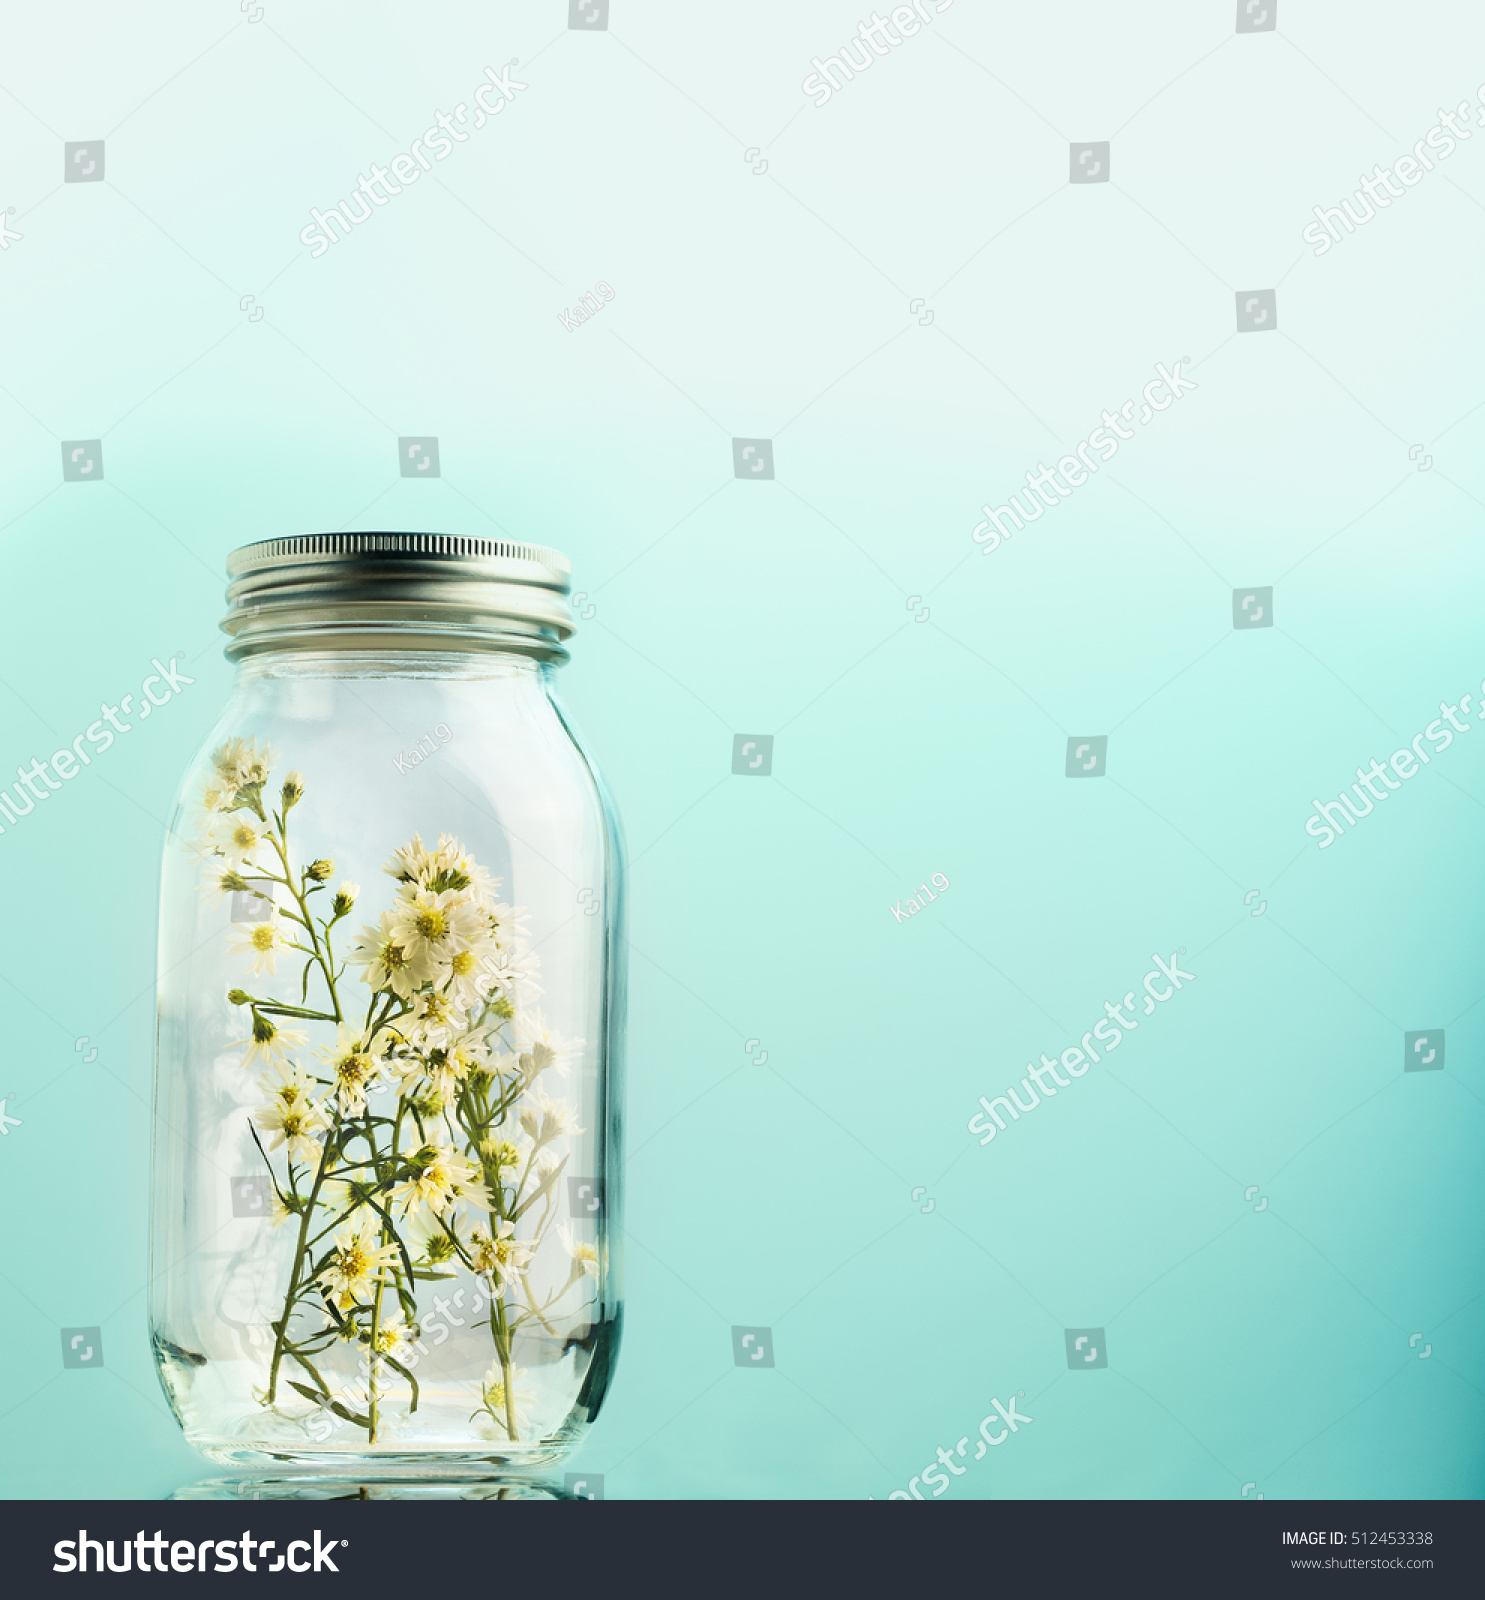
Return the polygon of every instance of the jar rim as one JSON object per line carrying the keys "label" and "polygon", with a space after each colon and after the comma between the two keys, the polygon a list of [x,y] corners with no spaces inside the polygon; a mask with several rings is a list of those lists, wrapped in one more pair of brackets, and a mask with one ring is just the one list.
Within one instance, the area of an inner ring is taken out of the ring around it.
{"label": "jar rim", "polygon": [[300,534],[261,541],[234,550],[227,560],[226,656],[233,661],[267,650],[343,648],[509,651],[560,664],[569,658],[564,642],[576,631],[568,600],[572,567],[566,555],[550,547],[458,533],[374,531]]}

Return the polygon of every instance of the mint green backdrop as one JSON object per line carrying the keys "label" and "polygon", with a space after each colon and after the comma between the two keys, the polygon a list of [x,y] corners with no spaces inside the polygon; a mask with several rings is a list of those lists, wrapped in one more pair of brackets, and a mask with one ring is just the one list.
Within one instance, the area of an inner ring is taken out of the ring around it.
{"label": "mint green backdrop", "polygon": [[[156,869],[170,794],[228,689],[217,630],[226,552],[272,534],[350,527],[506,533],[569,551],[585,617],[560,687],[622,807],[632,860],[628,1320],[615,1390],[577,1464],[620,1496],[887,1496],[1012,1398],[1031,1423],[950,1478],[945,1496],[1476,1496],[1482,1488],[1485,742],[1476,725],[1327,850],[1303,831],[1312,806],[1408,742],[1485,676],[1480,254],[1485,232],[1485,131],[1474,124],[1485,15],[1459,0],[1279,0],[1277,26],[1235,31],[1233,0],[948,5],[817,108],[800,83],[873,15],[855,0],[720,7],[627,0],[514,4],[176,3],[124,8],[84,0],[16,21],[0,73],[4,637],[0,718],[4,772],[69,743],[174,651],[193,683],[3,833],[0,1492],[14,1496],[159,1496],[214,1474],[177,1436],[146,1348],[146,1220]],[[968,1119],[1180,949],[1189,981],[1108,1058],[981,1147]],[[986,555],[980,519],[1175,362],[1195,385],[1065,502]],[[299,231],[514,58],[515,100],[318,259]],[[1302,230],[1466,99],[1470,139],[1372,220],[1317,258]],[[59,1329],[101,1328],[103,1369],[63,1369]],[[732,775],[733,735],[773,735],[770,774]],[[1072,143],[1108,140],[1106,182],[1069,183]],[[403,437],[437,437],[441,477],[399,475]],[[769,1328],[773,1367],[734,1365],[733,1326]],[[732,439],[772,441],[773,475],[735,476]],[[1107,736],[1106,767],[1068,779],[1068,739]],[[1239,586],[1272,586],[1267,626],[1233,627]],[[1404,1072],[1410,1032],[1443,1039],[1443,1068]],[[69,144],[103,145],[103,173],[64,182]],[[101,477],[61,478],[77,441],[101,441]],[[890,909],[938,872],[950,887],[902,923]],[[1273,289],[1273,316],[1240,333],[1245,300]]]}

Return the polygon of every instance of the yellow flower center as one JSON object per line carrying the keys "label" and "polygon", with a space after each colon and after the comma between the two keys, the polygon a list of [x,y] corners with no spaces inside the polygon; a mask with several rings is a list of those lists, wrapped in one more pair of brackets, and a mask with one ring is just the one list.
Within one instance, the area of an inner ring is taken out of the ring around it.
{"label": "yellow flower center", "polygon": [[282,1118],[282,1128],[285,1134],[290,1137],[296,1137],[302,1134],[305,1128],[305,1115],[300,1111],[286,1108]]}
{"label": "yellow flower center", "polygon": [[462,951],[455,954],[452,959],[451,965],[453,973],[459,976],[466,975],[474,969],[476,959],[472,951]]}
{"label": "yellow flower center", "polygon": [[238,848],[246,850],[254,846],[257,842],[258,837],[255,830],[249,824],[240,822],[234,828],[232,834],[232,841]]}
{"label": "yellow flower center", "polygon": [[336,1060],[335,1069],[339,1083],[349,1087],[354,1087],[365,1081],[370,1072],[370,1058],[360,1054],[351,1054]]}
{"label": "yellow flower center", "polygon": [[272,923],[264,923],[255,927],[250,935],[250,939],[254,949],[265,953],[274,949],[276,931]]}
{"label": "yellow flower center", "polygon": [[392,970],[400,969],[408,964],[407,958],[401,946],[389,942],[383,945],[381,953],[382,964]]}
{"label": "yellow flower center", "polygon": [[419,935],[425,939],[434,940],[442,937],[447,932],[447,922],[441,911],[434,908],[422,910],[413,923]]}
{"label": "yellow flower center", "polygon": [[338,1266],[341,1275],[350,1281],[366,1276],[370,1267],[369,1253],[357,1242],[338,1251]]}

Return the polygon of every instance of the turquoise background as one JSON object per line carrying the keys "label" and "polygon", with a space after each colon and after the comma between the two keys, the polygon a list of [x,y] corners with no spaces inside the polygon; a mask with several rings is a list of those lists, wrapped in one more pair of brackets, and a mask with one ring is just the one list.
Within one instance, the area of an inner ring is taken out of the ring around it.
{"label": "turquoise background", "polygon": [[[15,207],[1,263],[5,614],[0,722],[5,768],[50,755],[178,649],[195,683],[0,837],[7,1133],[0,1141],[0,1494],[153,1497],[217,1474],[181,1441],[152,1373],[145,1318],[153,953],[159,847],[176,780],[229,690],[217,629],[227,551],[273,534],[350,527],[502,533],[566,548],[588,611],[560,688],[613,785],[632,860],[628,1322],[615,1391],[577,1463],[616,1496],[887,1496],[1014,1394],[1033,1422],[953,1481],[946,1496],[1473,1497],[1483,1488],[1484,740],[1467,735],[1324,853],[1302,830],[1311,805],[1402,745],[1485,676],[1480,254],[1485,232],[1485,129],[1377,218],[1317,259],[1300,233],[1373,167],[1405,153],[1485,76],[1485,14],[1468,4],[1282,0],[1277,31],[1235,34],[1233,0],[953,5],[817,110],[799,85],[871,12],[836,0],[726,7],[614,0],[606,29],[570,29],[564,4],[78,3],[17,22],[0,75],[0,206]],[[1179,358],[1198,385],[1067,502],[987,557],[970,530],[996,504]],[[1043,1051],[1058,1054],[1178,946],[1195,977],[1108,1060],[981,1149],[966,1122]],[[513,57],[527,89],[491,124],[317,260],[299,230]],[[101,1326],[104,1370],[63,1371],[58,1328]],[[62,483],[60,441],[102,438],[104,480]],[[1107,139],[1112,182],[1069,185],[1069,142]],[[1233,630],[1232,589],[1273,584],[1274,627]],[[732,735],[775,735],[771,777],[731,775]],[[1444,1029],[1445,1070],[1403,1074],[1405,1031]],[[1067,739],[1108,734],[1107,777],[1067,780]],[[731,437],[774,440],[774,481],[734,478]],[[401,479],[397,437],[436,435],[443,476]],[[64,142],[103,139],[105,180],[63,184]],[[731,1325],[773,1329],[774,1369],[734,1367]],[[1235,295],[1276,287],[1277,329],[1238,334]],[[1105,1328],[1107,1368],[1070,1370],[1064,1330]],[[937,872],[951,888],[901,926],[888,908]],[[616,298],[573,333],[557,315],[603,279]]]}

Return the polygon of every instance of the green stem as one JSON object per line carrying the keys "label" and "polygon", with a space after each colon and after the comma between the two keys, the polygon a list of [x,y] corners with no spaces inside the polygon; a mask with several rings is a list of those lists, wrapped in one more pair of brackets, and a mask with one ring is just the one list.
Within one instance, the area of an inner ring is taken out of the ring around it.
{"label": "green stem", "polygon": [[526,1198],[511,1212],[511,1221],[518,1221],[533,1204],[544,1195],[549,1195],[557,1189],[569,1157],[564,1156],[558,1165],[549,1183]]}
{"label": "green stem", "polygon": [[283,865],[285,874],[283,881],[299,908],[301,916],[294,919],[303,923],[310,937],[312,949],[306,952],[320,967],[325,979],[338,1023],[344,1020],[335,985],[333,963],[321,949],[319,939],[315,932],[306,898],[302,889],[296,889],[292,881],[292,870],[287,853],[287,823],[285,815],[280,822],[280,833],[269,831],[268,836]]}
{"label": "green stem", "polygon": [[[377,1343],[385,1281],[385,1275],[379,1275],[372,1311],[368,1365],[368,1444],[377,1444],[377,1432],[379,1424],[379,1400],[378,1381],[379,1358]],[[383,1246],[387,1243],[387,1231],[384,1224],[381,1239]]]}
{"label": "green stem", "polygon": [[289,1285],[281,1317],[276,1326],[277,1336],[270,1369],[266,1403],[272,1405],[275,1401],[279,1369],[288,1340],[288,1327],[301,1287],[300,1278],[306,1254],[308,1232],[315,1202],[325,1177],[329,1153],[339,1128],[338,1114],[336,1123],[327,1136],[314,1182],[304,1204]]}
{"label": "green stem", "polygon": [[511,1340],[502,1290],[497,1298],[492,1299],[490,1311],[490,1325],[499,1363],[501,1368],[505,1415],[504,1424],[508,1442],[519,1442],[514,1413],[513,1371],[510,1358]]}
{"label": "green stem", "polygon": [[[368,1444],[377,1444],[380,1396],[377,1383],[379,1364],[377,1341],[380,1327],[381,1311],[386,1282],[385,1268],[379,1274],[373,1303],[370,1330],[368,1397]],[[398,1152],[404,1105],[400,1103],[390,1138],[390,1156],[395,1161]],[[393,1241],[393,1232],[388,1214],[384,1211],[379,1241],[384,1246]],[[375,1145],[368,1122],[366,1138],[375,1154]]]}

